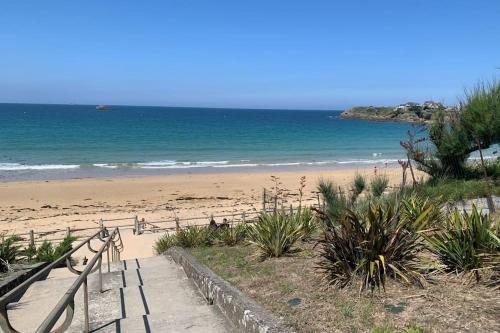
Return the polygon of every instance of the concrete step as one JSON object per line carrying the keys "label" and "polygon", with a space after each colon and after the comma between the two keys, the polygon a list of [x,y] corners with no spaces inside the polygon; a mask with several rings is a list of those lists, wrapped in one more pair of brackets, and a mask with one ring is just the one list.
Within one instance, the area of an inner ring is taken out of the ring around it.
{"label": "concrete step", "polygon": [[[103,293],[100,289],[97,272],[88,276],[89,302],[89,313],[91,328],[98,332],[232,332],[225,327],[226,323],[221,314],[203,298],[195,286],[189,281],[181,267],[165,256],[159,256],[134,260],[125,260],[119,263],[113,263],[111,272],[107,273],[107,265],[103,264]],[[72,274],[68,276],[57,272],[44,281],[38,281],[31,286],[19,302],[10,304],[9,316],[14,327],[21,332],[33,332],[37,328],[76,279],[77,275]],[[75,297],[75,315],[68,332],[81,332],[83,328],[83,291],[81,287]],[[64,320],[64,314],[56,325],[57,327]]]}
{"label": "concrete step", "polygon": [[[205,316],[201,316],[194,311],[192,315],[180,318],[175,314],[147,315],[122,319],[92,323],[91,328],[92,332],[107,333],[145,333],[156,332],[161,333],[166,332],[170,333],[179,332],[202,333],[223,333],[232,331],[225,321],[216,312]],[[81,332],[76,330],[71,330],[68,332]]]}

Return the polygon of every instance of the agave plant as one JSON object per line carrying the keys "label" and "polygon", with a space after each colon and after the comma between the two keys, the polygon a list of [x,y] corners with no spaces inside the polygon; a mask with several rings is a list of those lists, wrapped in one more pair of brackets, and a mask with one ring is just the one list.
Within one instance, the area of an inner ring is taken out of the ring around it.
{"label": "agave plant", "polygon": [[430,245],[430,249],[437,255],[448,270],[457,272],[474,271],[478,279],[478,270],[487,266],[496,270],[500,270],[500,249],[499,228],[494,224],[492,219],[489,215],[480,213],[474,205],[470,214],[466,212],[460,213],[456,210],[447,220],[444,230],[435,233],[426,237]]}
{"label": "agave plant", "polygon": [[337,225],[329,228],[325,231],[324,239],[320,241],[322,260],[319,267],[326,273],[326,278],[331,285],[342,287],[350,285],[361,277],[360,290],[366,289],[385,288],[385,281],[387,276],[399,279],[408,283],[412,282],[422,285],[422,277],[417,268],[417,254],[423,247],[421,240],[421,234],[428,222],[428,210],[423,212],[416,219],[401,219],[397,213],[394,204],[380,205],[370,205],[367,214],[359,214],[350,210],[339,220]]}
{"label": "agave plant", "polygon": [[278,211],[271,213],[262,212],[259,217],[259,221],[248,229],[249,242],[257,246],[262,257],[279,257],[288,253],[293,252],[293,247],[298,240],[305,236],[307,227],[304,226],[304,217],[293,213],[287,213]]}

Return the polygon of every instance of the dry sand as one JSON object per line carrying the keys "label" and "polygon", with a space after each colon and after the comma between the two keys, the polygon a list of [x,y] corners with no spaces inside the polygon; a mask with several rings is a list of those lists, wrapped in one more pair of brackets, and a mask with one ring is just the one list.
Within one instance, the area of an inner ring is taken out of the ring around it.
{"label": "dry sand", "polygon": [[[210,215],[231,214],[240,217],[242,212],[256,212],[262,208],[262,196],[263,188],[271,189],[273,185],[270,175],[278,176],[284,189],[288,189],[288,203],[294,203],[297,199],[300,177],[305,175],[307,183],[304,194],[306,203],[314,203],[318,200],[315,191],[319,178],[331,179],[340,186],[347,186],[357,172],[371,178],[374,174],[374,167],[365,169],[340,169],[328,171],[223,173],[152,176],[132,178],[90,179],[14,182],[0,183],[0,231],[10,233],[25,233],[32,229],[38,232],[58,229],[96,227],[100,218],[109,219],[137,216],[149,221],[172,219],[177,216],[181,219],[196,217],[206,217],[197,223],[207,223]],[[401,168],[379,168],[377,172],[387,174],[392,185],[397,185],[401,180]],[[131,224],[134,220],[107,222],[106,225]],[[141,246],[149,251],[152,241]],[[181,221],[181,224],[193,224],[195,221]],[[79,232],[80,237],[91,232]],[[170,223],[159,226],[164,227],[174,225]]]}

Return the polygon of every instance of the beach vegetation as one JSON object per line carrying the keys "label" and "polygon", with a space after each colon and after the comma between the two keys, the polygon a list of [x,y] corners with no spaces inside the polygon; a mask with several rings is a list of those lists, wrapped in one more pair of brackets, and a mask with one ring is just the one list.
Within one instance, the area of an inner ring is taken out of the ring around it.
{"label": "beach vegetation", "polygon": [[371,179],[370,183],[370,187],[371,195],[376,198],[380,198],[384,193],[388,187],[389,183],[389,178],[384,174],[378,174],[380,175],[376,175]]}
{"label": "beach vegetation", "polygon": [[428,197],[420,195],[416,192],[410,192],[404,194],[401,201],[401,205],[400,212],[402,220],[410,221],[414,221],[418,219],[418,217],[425,213],[427,214],[428,226],[441,226],[445,217],[443,210],[443,205],[441,200],[434,200]]}
{"label": "beach vegetation", "polygon": [[323,200],[323,207],[320,207],[321,210],[322,220],[327,227],[331,227],[335,225],[336,221],[340,220],[345,213],[347,208],[351,206],[348,196],[338,187],[331,181],[321,179],[318,186],[318,190]]}
{"label": "beach vegetation", "polygon": [[461,213],[457,210],[447,218],[444,228],[430,235],[425,237],[430,245],[430,250],[437,255],[448,271],[461,272],[474,272],[474,275],[479,279],[481,269],[486,267],[500,272],[500,226],[494,222],[491,216],[480,212],[474,205],[470,214],[465,211]]}
{"label": "beach vegetation", "polygon": [[370,205],[368,214],[360,214],[350,210],[332,226],[325,231],[324,238],[320,240],[322,260],[320,266],[325,274],[329,284],[339,287],[346,287],[360,280],[360,290],[368,289],[369,290],[385,288],[386,277],[396,278],[407,283],[415,283],[422,286],[422,277],[417,268],[417,254],[423,247],[421,232],[427,227],[430,208],[415,217],[408,216],[404,219],[399,216],[394,205],[388,204],[386,205]]}
{"label": "beach vegetation", "polygon": [[153,244],[153,249],[156,254],[162,254],[168,250],[170,248],[178,245],[177,241],[176,234],[165,233],[165,234],[155,241],[154,246]]}
{"label": "beach vegetation", "polygon": [[494,195],[500,195],[500,183],[497,181],[492,181],[488,182],[483,180],[473,179],[460,179],[438,178],[430,178],[424,182],[423,182],[416,187],[415,190],[421,197],[429,197],[436,201],[440,201],[444,203],[450,203],[463,200],[484,197],[486,197],[491,194]]}
{"label": "beach vegetation", "polygon": [[34,257],[36,262],[53,262],[55,261],[68,252],[72,250],[72,244],[77,238],[73,236],[66,236],[61,243],[55,246],[50,242],[46,240],[36,249],[36,254]]}
{"label": "beach vegetation", "polygon": [[356,173],[355,177],[354,177],[351,189],[352,193],[352,197],[350,201],[355,202],[357,198],[361,195],[366,188],[367,186],[366,180],[364,176],[358,173]]}
{"label": "beach vegetation", "polygon": [[21,253],[21,246],[16,243],[20,240],[20,236],[8,236],[4,234],[0,234],[0,272],[5,272],[10,270],[10,265],[16,262]]}
{"label": "beach vegetation", "polygon": [[248,225],[244,223],[234,225],[232,224],[222,227],[220,227],[216,230],[214,232],[216,238],[216,242],[221,245],[230,246],[234,246],[242,242],[246,239],[248,230]]}
{"label": "beach vegetation", "polygon": [[280,257],[284,255],[296,252],[297,248],[293,248],[296,242],[305,237],[309,236],[314,230],[313,216],[309,210],[293,212],[278,211],[270,213],[266,212],[262,212],[259,217],[259,221],[253,225],[249,226],[248,231],[248,238],[249,242],[258,248],[258,253],[261,258],[274,257]]}
{"label": "beach vegetation", "polygon": [[425,140],[415,139],[417,144],[413,145],[403,142],[401,144],[411,159],[416,162],[418,168],[435,178],[466,178],[470,176],[467,161],[472,152],[478,151],[480,155],[482,175],[488,177],[488,172],[483,154],[483,150],[488,148],[492,145],[500,142],[500,84],[498,81],[480,82],[471,90],[466,90],[458,110],[447,112],[441,111],[437,112],[434,121],[428,128],[428,136],[431,144],[422,144]]}

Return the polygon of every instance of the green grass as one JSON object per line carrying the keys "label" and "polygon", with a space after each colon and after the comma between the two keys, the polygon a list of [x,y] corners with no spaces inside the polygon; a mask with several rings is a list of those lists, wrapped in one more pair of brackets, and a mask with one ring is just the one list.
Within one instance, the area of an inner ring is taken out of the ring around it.
{"label": "green grass", "polygon": [[491,184],[481,180],[458,180],[450,179],[448,180],[435,180],[429,181],[418,187],[418,192],[425,197],[438,198],[444,202],[453,202],[462,200],[488,196],[490,193],[494,195],[500,195],[500,183],[498,182]]}
{"label": "green grass", "polygon": [[256,276],[271,276],[274,270],[272,264],[263,264],[248,258],[249,251],[248,247],[200,247],[190,249],[191,254],[197,258],[200,262],[213,270],[217,274],[229,282],[238,285],[238,282],[242,280],[250,279]]}

